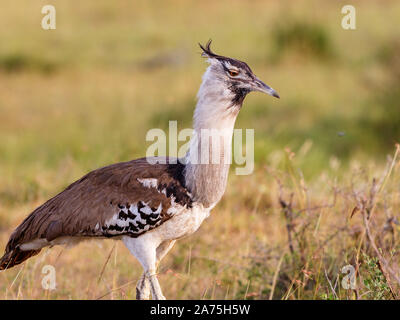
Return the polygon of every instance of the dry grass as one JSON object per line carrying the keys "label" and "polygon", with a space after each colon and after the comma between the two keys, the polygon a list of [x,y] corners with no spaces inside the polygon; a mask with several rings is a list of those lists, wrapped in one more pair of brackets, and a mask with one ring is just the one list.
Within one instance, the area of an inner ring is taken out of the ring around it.
{"label": "dry grass", "polygon": [[[310,183],[304,180],[296,165],[296,156],[291,152],[283,152],[283,159],[288,169],[284,172],[268,167],[258,170],[255,175],[246,177],[231,176],[229,188],[223,201],[195,235],[180,241],[163,262],[159,271],[160,282],[167,297],[178,299],[361,299],[369,298],[384,299],[396,298],[400,295],[398,266],[400,262],[399,249],[399,223],[397,214],[400,205],[398,183],[400,176],[400,164],[396,150],[395,157],[389,159],[386,167],[382,168],[372,165],[363,168],[356,165],[349,170],[349,176],[338,180],[333,172],[325,173]],[[121,243],[110,240],[83,243],[69,250],[59,247],[44,250],[40,256],[33,258],[23,265],[1,273],[1,299],[133,299],[135,283],[140,275],[141,269]],[[43,276],[40,269],[47,264],[53,265],[57,272],[57,290],[47,292],[40,287]],[[351,264],[356,270],[356,290],[345,290],[340,283],[345,275],[341,273],[342,267]],[[1,242],[5,243],[12,226],[16,224],[18,219],[10,219],[7,229],[1,231]],[[45,199],[38,199],[33,207]]]}

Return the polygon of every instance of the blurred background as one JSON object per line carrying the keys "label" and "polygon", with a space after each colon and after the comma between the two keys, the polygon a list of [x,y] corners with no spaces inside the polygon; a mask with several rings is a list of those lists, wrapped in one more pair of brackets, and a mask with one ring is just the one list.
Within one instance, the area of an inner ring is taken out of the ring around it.
{"label": "blurred background", "polygon": [[[257,75],[279,92],[281,99],[277,100],[255,93],[249,95],[237,120],[237,128],[255,128],[256,173],[251,177],[233,179],[221,208],[228,220],[242,209],[244,220],[250,212],[257,223],[259,211],[253,208],[254,198],[243,196],[244,208],[226,202],[239,192],[233,182],[244,185],[254,192],[265,177],[264,168],[268,166],[278,170],[287,168],[287,150],[296,155],[295,164],[305,180],[311,181],[323,173],[337,177],[346,176],[352,163],[371,163],[384,164],[400,137],[400,1],[373,1],[154,1],[102,0],[80,1],[2,0],[0,15],[0,249],[4,248],[10,232],[34,208],[88,171],[112,163],[144,156],[148,144],[145,140],[147,130],[156,127],[168,130],[168,120],[178,120],[178,129],[190,128],[196,95],[206,63],[200,56],[199,42],[204,43],[211,37],[215,53],[245,60]],[[214,264],[209,262],[204,270],[209,270],[210,274],[198,271],[187,278],[167,274],[170,287],[165,294],[176,298],[241,298],[253,289],[245,276],[231,281],[228,291],[215,281]],[[109,261],[123,266],[121,273],[106,273],[111,282],[100,282],[103,287],[96,286],[97,277],[112,247],[112,242],[106,248],[92,251],[92,268],[82,265],[79,273],[87,280],[86,272],[96,270],[92,282],[78,291],[68,287],[67,279],[51,297],[78,298],[96,298],[109,289],[112,282],[117,287],[131,278],[132,260],[125,251]],[[192,248],[197,245],[204,256],[220,252],[222,258],[226,247],[206,237],[206,232],[223,233],[228,241],[236,227],[210,232],[213,224],[222,227],[225,222],[215,217],[195,240],[184,240],[181,249],[174,249],[168,265],[174,270],[186,274],[192,262]],[[31,282],[13,282],[18,270],[4,274],[1,298],[48,298],[34,279],[40,279],[40,272],[31,270]],[[341,25],[342,18],[341,7],[350,3],[356,7],[356,30],[344,30]],[[56,7],[56,30],[43,31],[41,7],[48,4]],[[45,258],[37,258],[36,264],[57,261],[60,248]],[[72,261],[84,251],[74,249],[61,257]],[[255,229],[245,229],[236,243],[243,243]],[[128,292],[116,290],[120,299],[134,294],[133,286]],[[262,215],[273,208],[273,201],[265,200]],[[246,243],[239,250],[249,253],[252,243]],[[69,268],[69,280],[80,278]],[[94,246],[82,244],[86,251]],[[137,265],[135,271],[139,277],[140,269]],[[252,296],[263,298],[263,293]]]}

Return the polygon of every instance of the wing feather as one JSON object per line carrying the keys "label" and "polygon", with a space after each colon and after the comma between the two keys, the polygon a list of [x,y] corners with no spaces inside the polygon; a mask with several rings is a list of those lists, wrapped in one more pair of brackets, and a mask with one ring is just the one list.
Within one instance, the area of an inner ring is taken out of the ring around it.
{"label": "wing feather", "polygon": [[[63,191],[33,211],[16,229],[12,234],[6,248],[6,252],[13,250],[21,244],[37,239],[45,239],[49,241],[64,236],[112,236],[125,234],[135,237],[157,227],[172,217],[174,210],[169,210],[171,206],[190,207],[192,203],[190,194],[184,185],[183,171],[185,166],[181,164],[148,163],[145,158],[116,164],[92,171],[69,186]],[[143,183],[143,179],[153,179],[151,183]],[[157,185],[153,182],[157,178]]]}

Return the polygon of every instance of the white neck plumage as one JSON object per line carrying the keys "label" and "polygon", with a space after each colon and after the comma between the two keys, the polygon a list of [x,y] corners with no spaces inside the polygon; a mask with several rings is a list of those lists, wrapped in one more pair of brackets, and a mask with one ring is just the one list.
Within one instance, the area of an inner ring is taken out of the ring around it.
{"label": "white neck plumage", "polygon": [[185,176],[186,186],[192,194],[194,200],[202,203],[204,207],[212,207],[220,200],[225,190],[231,160],[232,138],[235,121],[241,106],[232,105],[233,95],[221,81],[210,76],[210,66],[205,73],[197,96],[198,100],[194,114],[194,134],[190,142],[190,146],[185,158],[186,163],[185,170]]}

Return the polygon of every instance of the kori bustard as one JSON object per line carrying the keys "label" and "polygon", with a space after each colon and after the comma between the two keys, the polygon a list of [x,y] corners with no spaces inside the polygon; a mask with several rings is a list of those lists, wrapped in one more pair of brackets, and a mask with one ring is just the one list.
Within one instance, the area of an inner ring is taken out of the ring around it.
{"label": "kori bustard", "polygon": [[[238,60],[218,55],[210,50],[210,40],[204,48],[201,44],[202,56],[207,58],[209,65],[205,73],[197,96],[198,100],[194,114],[194,133],[186,156],[182,159],[157,157],[153,158],[143,158],[107,166],[90,172],[36,209],[21,223],[11,235],[0,263],[0,270],[10,268],[39,253],[43,247],[61,244],[72,244],[91,237],[121,239],[132,254],[138,259],[144,271],[136,286],[136,299],[150,299],[150,293],[153,299],[164,299],[156,274],[157,266],[177,240],[195,232],[221,198],[225,190],[229,168],[231,143],[235,120],[242,106],[244,98],[250,91],[260,91],[279,98],[277,92],[257,78],[247,64]],[[218,151],[210,143],[203,151],[200,130],[215,129],[222,134],[218,137],[228,148]],[[191,161],[192,155],[199,153],[210,153],[210,163]],[[216,157],[220,162],[215,163],[212,152],[219,152]]]}

